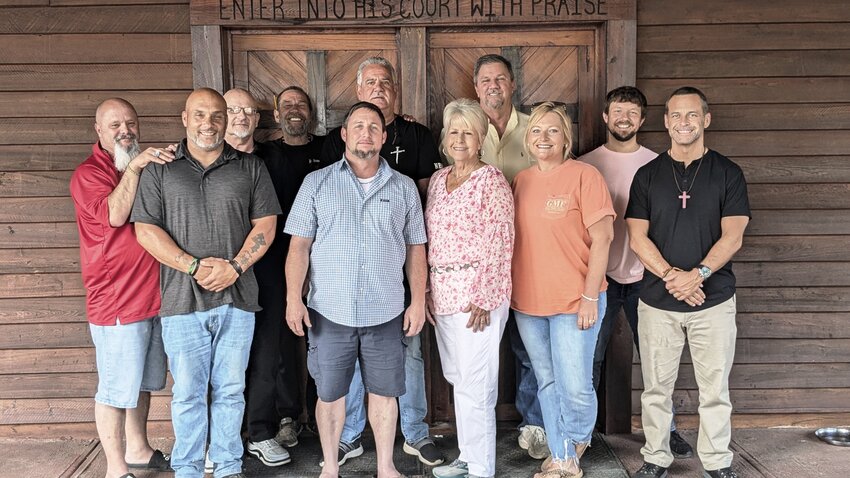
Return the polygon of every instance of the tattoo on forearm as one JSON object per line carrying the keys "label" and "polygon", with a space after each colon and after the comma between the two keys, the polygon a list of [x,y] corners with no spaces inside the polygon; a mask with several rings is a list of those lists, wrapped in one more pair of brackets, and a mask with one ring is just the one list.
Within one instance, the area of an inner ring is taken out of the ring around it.
{"label": "tattoo on forearm", "polygon": [[250,253],[256,253],[261,247],[266,245],[265,239],[263,233],[259,233],[253,237],[253,244]]}
{"label": "tattoo on forearm", "polygon": [[181,264],[183,261],[184,256],[185,258],[185,254],[182,250],[175,258],[175,262],[179,264]]}
{"label": "tattoo on forearm", "polygon": [[245,251],[240,254],[239,258],[240,264],[246,267],[251,264],[252,256],[257,252],[266,244],[265,238],[263,233],[259,233],[252,238],[252,245],[250,249]]}

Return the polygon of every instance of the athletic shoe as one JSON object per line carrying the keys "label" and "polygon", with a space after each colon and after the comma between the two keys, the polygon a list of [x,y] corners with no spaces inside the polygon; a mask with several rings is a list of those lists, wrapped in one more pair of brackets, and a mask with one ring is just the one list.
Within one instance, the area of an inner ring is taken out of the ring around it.
{"label": "athletic shoe", "polygon": [[411,445],[405,441],[403,447],[403,451],[407,454],[418,457],[419,461],[428,466],[434,466],[439,465],[445,462],[445,457],[428,436]]}
{"label": "athletic shoe", "polygon": [[275,439],[279,444],[285,447],[290,448],[294,447],[298,445],[298,436],[301,430],[300,425],[289,417],[284,417],[280,423],[280,427]]}
{"label": "athletic shoe", "polygon": [[542,427],[531,425],[527,425],[521,428],[521,432],[518,441],[520,448],[526,450],[531,457],[535,459],[543,459],[550,455],[545,431]]}
{"label": "athletic shoe", "polygon": [[[364,451],[360,437],[351,444],[340,441],[338,451],[338,465],[341,466],[348,460],[362,455]],[[324,467],[324,459],[318,463],[320,467]]]}
{"label": "athletic shoe", "polygon": [[669,445],[672,453],[675,458],[690,458],[694,456],[693,448],[691,446],[676,430],[670,432],[670,436]]}
{"label": "athletic shoe", "polygon": [[248,453],[254,456],[267,466],[272,467],[280,466],[291,462],[291,458],[287,450],[286,450],[272,438],[258,442],[253,442],[249,441],[246,448]]}
{"label": "athletic shoe", "polygon": [[447,465],[440,466],[433,468],[432,473],[435,478],[464,478],[468,476],[468,463],[457,459]]}

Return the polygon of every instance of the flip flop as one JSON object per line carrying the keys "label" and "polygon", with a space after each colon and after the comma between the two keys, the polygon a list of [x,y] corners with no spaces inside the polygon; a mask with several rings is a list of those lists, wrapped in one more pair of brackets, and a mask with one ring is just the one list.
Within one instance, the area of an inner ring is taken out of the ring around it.
{"label": "flip flop", "polygon": [[128,468],[137,469],[144,469],[160,471],[172,471],[170,464],[170,456],[164,454],[159,450],[155,450],[152,455],[148,463],[137,463],[133,464],[129,463],[127,464]]}

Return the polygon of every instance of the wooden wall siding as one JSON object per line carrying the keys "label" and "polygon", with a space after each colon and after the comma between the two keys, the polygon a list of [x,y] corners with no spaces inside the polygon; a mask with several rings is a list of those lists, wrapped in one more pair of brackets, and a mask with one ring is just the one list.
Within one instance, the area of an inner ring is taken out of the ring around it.
{"label": "wooden wall siding", "polygon": [[[638,3],[637,84],[648,96],[650,107],[641,138],[644,144],[659,152],[670,145],[663,123],[663,105],[670,92],[681,85],[699,86],[707,95],[713,116],[706,144],[740,163],[748,180],[753,218],[735,265],[738,282],[738,339],[730,386],[734,411],[750,423],[772,424],[817,421],[819,416],[850,420],[850,403],[846,399],[850,383],[850,331],[846,325],[850,317],[850,160],[850,42],[850,14],[843,0],[819,1],[816,7],[800,0],[771,0],[695,2],[652,0]],[[686,415],[696,413],[698,396],[689,354],[685,351],[673,401],[685,424],[696,423]],[[638,416],[642,382],[638,358],[632,368],[632,412]],[[800,414],[781,419],[765,418],[773,414]]]}
{"label": "wooden wall siding", "polygon": [[[105,98],[121,95],[135,105],[140,115],[141,135],[144,145],[170,143],[184,136],[179,115],[192,85],[192,62],[188,0],[34,0],[23,2],[0,1],[0,108],[0,411],[0,436],[60,433],[93,435],[93,396],[96,386],[96,372],[85,312],[85,292],[79,271],[78,238],[68,186],[72,170],[90,154],[95,137],[93,126],[95,107]],[[156,395],[152,404],[153,430],[167,431],[169,391]]]}

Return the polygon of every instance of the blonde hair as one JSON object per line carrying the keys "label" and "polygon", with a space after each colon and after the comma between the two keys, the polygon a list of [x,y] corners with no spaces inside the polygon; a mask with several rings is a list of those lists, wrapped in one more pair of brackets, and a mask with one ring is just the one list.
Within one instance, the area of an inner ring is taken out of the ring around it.
{"label": "blonde hair", "polygon": [[[439,148],[441,153],[444,157],[448,157],[445,150],[444,141],[452,120],[458,118],[469,127],[478,134],[478,141],[482,146],[488,130],[489,122],[488,118],[478,102],[465,98],[461,98],[451,102],[444,108],[443,117],[443,127],[440,136],[440,144]],[[479,150],[479,158],[481,154],[481,150]]]}
{"label": "blonde hair", "polygon": [[561,127],[565,137],[564,159],[567,160],[572,156],[572,146],[573,142],[572,129],[572,122],[566,111],[563,107],[547,101],[534,108],[531,113],[525,135],[525,142],[524,146],[527,154],[531,155],[528,139],[531,129],[538,124],[547,113],[553,113],[558,117],[561,123]]}

